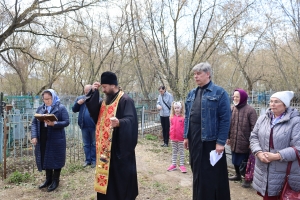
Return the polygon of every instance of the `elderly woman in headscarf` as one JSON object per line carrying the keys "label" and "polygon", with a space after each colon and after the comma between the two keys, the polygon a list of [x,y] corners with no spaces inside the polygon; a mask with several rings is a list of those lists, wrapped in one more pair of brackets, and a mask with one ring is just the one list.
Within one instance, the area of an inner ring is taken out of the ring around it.
{"label": "elderly woman in headscarf", "polygon": [[69,125],[69,117],[68,112],[64,105],[61,104],[59,98],[56,93],[53,89],[48,89],[42,92],[43,104],[37,108],[36,113],[41,114],[53,114],[57,117],[57,121],[52,121],[48,120],[40,121],[35,118],[33,119],[31,129],[31,142],[35,147],[35,155],[37,167],[39,171],[45,170],[46,174],[46,180],[39,187],[39,189],[46,188],[47,186],[47,191],[50,192],[54,190],[58,187],[61,169],[65,165],[66,155],[66,139],[65,132],[64,128]]}
{"label": "elderly woman in headscarf", "polygon": [[[269,107],[265,115],[260,116],[255,125],[250,137],[250,144],[252,152],[256,155],[256,161],[254,171],[254,176],[252,185],[259,195],[263,197],[263,200],[278,200],[284,183],[288,162],[292,160],[292,168],[288,179],[290,187],[295,191],[300,191],[300,168],[297,160],[296,153],[299,154],[300,148],[300,117],[297,109],[290,107],[290,102],[294,95],[294,92],[290,91],[281,91],[273,94],[270,98]],[[294,146],[297,152],[292,148]]]}
{"label": "elderly woman in headscarf", "polygon": [[242,89],[236,89],[233,94],[233,102],[234,106],[232,107],[232,111],[230,129],[227,144],[231,146],[232,158],[232,163],[234,166],[236,175],[229,177],[229,180],[233,181],[237,181],[241,180],[240,166],[243,161],[247,162],[249,156],[250,148],[250,142],[249,140],[251,132],[255,125],[257,118],[257,114],[254,108],[247,104],[248,94]]}

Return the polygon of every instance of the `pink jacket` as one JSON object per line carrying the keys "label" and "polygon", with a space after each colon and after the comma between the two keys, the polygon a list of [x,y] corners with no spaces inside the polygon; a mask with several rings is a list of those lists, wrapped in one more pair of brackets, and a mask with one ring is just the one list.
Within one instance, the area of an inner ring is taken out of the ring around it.
{"label": "pink jacket", "polygon": [[183,136],[184,132],[184,117],[182,116],[178,116],[174,115],[171,119],[170,117],[170,131],[169,136],[170,134],[170,139],[173,141],[182,141],[184,140]]}

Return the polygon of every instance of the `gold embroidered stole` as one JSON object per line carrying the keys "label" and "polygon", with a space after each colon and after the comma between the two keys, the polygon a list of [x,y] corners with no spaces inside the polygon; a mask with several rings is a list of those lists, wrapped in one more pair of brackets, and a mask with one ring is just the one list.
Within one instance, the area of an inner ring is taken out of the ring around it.
{"label": "gold embroidered stole", "polygon": [[120,99],[124,93],[123,91],[120,91],[117,97],[112,104],[108,105],[103,100],[100,110],[96,127],[96,161],[95,176],[95,180],[94,185],[95,191],[104,194],[106,194],[109,177],[110,157],[111,148],[113,133],[113,129],[111,129],[111,125],[110,118],[115,117],[117,110],[118,104]]}

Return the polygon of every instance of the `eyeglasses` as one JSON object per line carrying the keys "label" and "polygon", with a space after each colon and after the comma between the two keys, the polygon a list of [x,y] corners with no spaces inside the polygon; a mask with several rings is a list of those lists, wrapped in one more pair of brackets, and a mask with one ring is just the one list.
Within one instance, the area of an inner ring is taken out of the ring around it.
{"label": "eyeglasses", "polygon": [[281,101],[277,100],[271,101],[273,100],[269,101],[269,104],[274,104],[272,103],[277,104],[283,103]]}

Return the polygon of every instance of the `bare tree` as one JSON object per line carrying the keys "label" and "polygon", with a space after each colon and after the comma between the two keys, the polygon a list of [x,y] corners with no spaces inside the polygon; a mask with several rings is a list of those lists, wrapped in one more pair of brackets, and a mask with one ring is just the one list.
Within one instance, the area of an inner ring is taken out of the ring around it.
{"label": "bare tree", "polygon": [[[22,50],[14,49],[16,50],[7,51],[4,53],[0,54],[0,57],[6,62],[3,64],[9,67],[15,71],[21,83],[21,92],[24,94],[28,93],[27,92],[28,85],[28,80],[38,61],[27,54],[24,54]],[[26,51],[32,55],[36,55],[37,53],[35,50],[37,45],[36,38],[32,37],[24,37],[20,38],[16,35],[15,34],[11,37],[12,43],[12,44],[16,44],[21,43],[26,45],[27,46]],[[17,82],[17,80],[14,81]]]}
{"label": "bare tree", "polygon": [[[39,94],[44,90],[48,88],[53,88],[53,84],[68,67],[70,63],[71,59],[71,54],[69,54],[67,49],[61,47],[65,45],[63,39],[59,38],[60,39],[56,39],[52,40],[53,44],[53,47],[48,49],[43,53],[46,60],[41,64],[40,73],[40,78],[43,84],[39,91],[36,93]],[[65,86],[60,86],[61,89],[66,86],[68,85],[63,85]]]}
{"label": "bare tree", "polygon": [[114,47],[114,43],[116,35],[118,35],[118,31],[115,33],[110,34],[110,36],[105,36],[103,28],[103,20],[101,20],[101,16],[95,16],[91,13],[87,12],[85,17],[82,13],[78,12],[76,16],[76,21],[79,22],[75,30],[74,34],[76,34],[78,39],[74,42],[73,46],[76,50],[77,58],[79,62],[74,63],[75,68],[76,81],[79,82],[82,87],[86,84],[91,84],[99,75],[100,71],[105,63],[105,61]]}
{"label": "bare tree", "polygon": [[[262,69],[257,70],[257,65],[254,65],[255,56],[257,48],[262,45],[262,40],[269,26],[267,22],[262,25],[254,25],[254,21],[258,19],[253,20],[249,12],[245,12],[241,17],[238,23],[235,24],[230,32],[230,36],[227,37],[225,44],[230,56],[232,56],[236,66],[232,73],[229,84],[231,84],[236,71],[238,71],[241,73],[242,77],[246,84],[247,90],[249,93],[253,90],[253,86],[257,81],[262,80],[265,75]],[[234,87],[241,87],[241,85],[234,85]],[[252,9],[251,14],[255,15]]]}
{"label": "bare tree", "polygon": [[[299,83],[300,80],[298,75],[300,71],[300,0],[291,0],[287,1],[276,0],[282,9],[284,15],[279,17],[279,20],[274,17],[276,16],[269,16],[270,20],[275,21],[270,31],[269,44],[272,51],[273,55],[276,65],[285,81],[285,87],[279,89],[292,89],[297,91],[300,90]],[[283,34],[279,35],[275,33],[283,29],[287,29],[292,31],[287,31]]]}
{"label": "bare tree", "polygon": [[[3,45],[8,37],[9,37],[14,33],[19,34],[28,33],[36,35],[51,36],[56,36],[52,33],[47,31],[47,24],[44,24],[39,21],[42,17],[47,17],[60,15],[76,11],[83,8],[96,4],[100,0],[86,0],[78,1],[74,0],[60,1],[59,5],[53,5],[50,0],[32,0],[29,6],[23,9],[23,6],[25,6],[22,1],[16,0],[12,3],[6,0],[1,0],[1,11],[3,12],[2,17],[5,21],[2,21],[2,31],[0,35],[0,53],[6,51],[10,49],[18,49],[21,47],[15,46],[8,46],[3,49]],[[36,25],[37,29],[33,29],[32,25]],[[41,32],[42,29],[46,32]]]}
{"label": "bare tree", "polygon": [[[62,0],[55,2],[48,0],[39,0],[23,1],[17,0],[13,1],[5,0],[0,0],[0,7],[1,13],[0,17],[1,21],[0,44],[1,59],[9,66],[16,71],[22,83],[22,91],[26,93],[27,87],[27,78],[30,73],[32,66],[36,66],[36,61],[41,61],[45,60],[38,55],[39,48],[35,46],[35,50],[31,49],[32,45],[28,42],[20,41],[20,38],[32,38],[32,40],[41,40],[42,37],[47,38],[71,39],[67,32],[63,33],[59,31],[60,23],[65,23],[67,18],[55,20],[59,24],[53,25],[54,17],[73,13],[83,8],[95,5],[102,0],[84,0],[80,1],[74,0]],[[30,59],[32,63],[28,63],[21,65],[17,59],[21,58],[21,54],[26,54],[22,57],[27,59],[27,63]],[[52,82],[47,84],[52,85]]]}
{"label": "bare tree", "polygon": [[[220,17],[218,13],[224,13],[228,12],[225,8],[229,6],[225,3],[224,5],[216,0],[208,2],[206,1],[192,1],[192,2],[177,0],[179,1],[162,1],[158,11],[158,6],[154,6],[150,0],[147,2],[149,6],[149,21],[152,37],[152,42],[156,52],[156,57],[159,61],[159,69],[160,75],[170,86],[176,98],[183,99],[189,87],[189,81],[191,77],[190,72],[193,66],[200,62],[208,60],[216,49],[223,41],[224,37],[237,21],[242,13],[246,11],[253,2],[246,3],[239,11],[231,15],[221,15],[225,17]],[[187,57],[182,57],[178,48],[179,43],[186,44],[184,48],[189,52]],[[187,67],[183,70],[184,76],[182,79],[179,78],[180,70],[181,65]],[[171,44],[173,48],[169,48]],[[181,81],[183,83],[180,88]],[[156,16],[155,14],[159,12]]]}
{"label": "bare tree", "polygon": [[142,14],[145,9],[138,1],[130,0],[125,7],[129,7],[129,11],[125,13],[126,17],[126,23],[128,39],[128,45],[130,52],[129,56],[130,56],[132,64],[133,64],[135,73],[138,80],[138,86],[143,95],[145,100],[150,100],[149,95],[155,83],[153,80],[155,79],[155,64],[151,60],[151,53],[148,44],[150,42],[145,34],[145,30],[142,28],[144,27],[143,22],[146,17]]}

